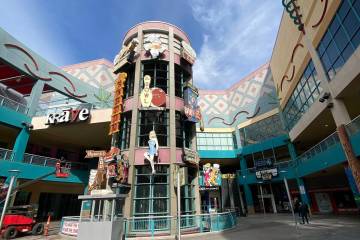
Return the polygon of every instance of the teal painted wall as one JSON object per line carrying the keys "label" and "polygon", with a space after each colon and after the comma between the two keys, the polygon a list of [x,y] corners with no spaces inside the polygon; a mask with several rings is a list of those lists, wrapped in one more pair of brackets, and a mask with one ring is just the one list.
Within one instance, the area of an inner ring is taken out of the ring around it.
{"label": "teal painted wall", "polygon": [[9,108],[5,108],[7,107],[0,106],[0,123],[4,123],[10,126],[16,127],[19,128],[23,128],[22,122],[32,123],[31,122],[31,118],[27,116],[26,115],[15,111]]}
{"label": "teal painted wall", "polygon": [[[55,167],[48,167],[40,166],[29,164],[18,162],[12,162],[8,161],[0,160],[0,176],[8,177],[9,175],[8,171],[13,169],[20,170],[20,175],[19,173],[18,178],[31,180],[39,177],[51,172],[51,171],[55,171]],[[71,170],[71,175],[67,178],[56,178],[54,174],[42,180],[44,181],[48,181],[68,183],[72,183],[87,184],[88,180],[89,172],[87,171],[75,170]]]}

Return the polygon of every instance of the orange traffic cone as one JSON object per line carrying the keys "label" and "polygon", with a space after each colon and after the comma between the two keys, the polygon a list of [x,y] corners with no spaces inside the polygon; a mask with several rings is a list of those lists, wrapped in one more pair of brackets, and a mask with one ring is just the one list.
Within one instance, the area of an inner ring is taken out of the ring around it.
{"label": "orange traffic cone", "polygon": [[49,213],[48,217],[47,222],[45,226],[44,232],[44,236],[48,236],[48,232],[51,218],[51,216]]}

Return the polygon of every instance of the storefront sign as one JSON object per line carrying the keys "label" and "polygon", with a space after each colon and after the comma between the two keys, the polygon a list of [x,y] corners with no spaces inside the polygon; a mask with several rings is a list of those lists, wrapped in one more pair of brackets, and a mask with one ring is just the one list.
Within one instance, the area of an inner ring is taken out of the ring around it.
{"label": "storefront sign", "polygon": [[271,158],[265,158],[267,159],[263,159],[257,160],[255,162],[255,166],[256,170],[260,170],[269,169],[273,167],[273,159]]}
{"label": "storefront sign", "polygon": [[137,46],[139,43],[138,39],[136,38],[135,38],[131,40],[131,41],[127,46],[123,45],[122,49],[120,50],[119,54],[117,54],[114,60],[114,72],[117,72],[125,63],[129,62],[133,62],[135,55],[137,51]]}
{"label": "storefront sign", "polygon": [[90,117],[90,111],[88,108],[76,109],[68,108],[70,109],[65,109],[60,113],[51,113],[47,115],[47,119],[45,125],[54,125],[62,123],[66,123],[83,122],[89,119]]}
{"label": "storefront sign", "polygon": [[219,190],[219,186],[200,186],[199,189],[201,191],[214,191]]}
{"label": "storefront sign", "polygon": [[187,61],[191,64],[193,64],[195,62],[196,58],[196,53],[192,47],[187,43],[184,41],[181,42],[182,47],[181,52],[181,57]]}
{"label": "storefront sign", "polygon": [[200,184],[206,187],[216,186],[220,186],[222,182],[220,169],[220,165],[219,164],[215,164],[211,165],[211,163],[206,163],[208,164],[203,165],[203,184]]}
{"label": "storefront sign", "polygon": [[198,165],[200,160],[199,155],[196,151],[186,148],[184,150],[184,161],[187,162],[192,163],[190,164]]}
{"label": "storefront sign", "polygon": [[101,151],[93,150],[86,150],[86,154],[85,158],[93,158],[104,157],[106,155],[106,151],[102,150]]}
{"label": "storefront sign", "polygon": [[112,111],[111,121],[110,125],[109,136],[120,131],[119,127],[121,119],[121,116],[123,104],[123,92],[124,84],[126,80],[127,76],[127,73],[123,72],[121,72],[115,82],[114,103]]}
{"label": "storefront sign", "polygon": [[200,109],[198,105],[198,100],[197,102],[198,94],[198,90],[189,83],[184,87],[184,112],[187,117],[187,120],[195,123],[201,120],[202,119]]}
{"label": "storefront sign", "polygon": [[62,226],[61,233],[66,235],[77,236],[78,234],[79,224],[78,222],[70,221],[64,221]]}
{"label": "storefront sign", "polygon": [[158,88],[150,88],[151,80],[151,76],[145,74],[144,79],[144,87],[140,94],[140,99],[141,105],[144,110],[149,109],[153,110],[155,108],[160,108],[165,106],[166,104],[166,94],[162,89]]}
{"label": "storefront sign", "polygon": [[255,175],[256,173],[256,178],[258,179],[267,180],[271,180],[273,176],[274,177],[278,176],[278,172],[277,168],[272,168],[274,169],[268,169],[257,171],[256,171]]}
{"label": "storefront sign", "polygon": [[235,179],[236,178],[236,174],[222,174],[222,178],[225,179]]}
{"label": "storefront sign", "polygon": [[97,172],[97,169],[91,169],[90,172],[89,176],[89,180],[88,185],[89,187],[93,185],[94,183]]}

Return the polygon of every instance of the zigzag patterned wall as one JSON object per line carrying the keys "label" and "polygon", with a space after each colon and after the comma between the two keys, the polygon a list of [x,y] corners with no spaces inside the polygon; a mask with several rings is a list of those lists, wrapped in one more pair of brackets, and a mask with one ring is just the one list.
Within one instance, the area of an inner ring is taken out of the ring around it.
{"label": "zigzag patterned wall", "polygon": [[61,68],[68,73],[93,86],[104,89],[112,93],[114,87],[115,76],[112,71],[113,69],[113,64],[107,60],[103,59],[91,61],[73,65]]}
{"label": "zigzag patterned wall", "polygon": [[241,122],[246,120],[250,117],[261,114],[275,107],[268,104],[271,98],[271,97],[267,95],[272,95],[276,96],[275,89],[268,64],[265,64],[255,71],[228,89],[224,90],[199,90],[199,104],[203,115],[205,127],[216,128],[227,127],[231,126],[234,127]]}
{"label": "zigzag patterned wall", "polygon": [[[271,74],[269,64],[265,64],[238,82],[228,89],[224,90],[199,90],[199,103],[204,119],[205,127],[210,128],[236,127],[240,123],[247,120],[250,117],[256,116],[266,112],[276,107],[275,103],[276,93],[275,88]],[[85,82],[93,86],[105,89],[109,92],[113,92],[114,86],[115,76],[112,72],[113,64],[105,59],[101,59],[63,67],[63,70]],[[51,99],[55,98],[52,93]]]}

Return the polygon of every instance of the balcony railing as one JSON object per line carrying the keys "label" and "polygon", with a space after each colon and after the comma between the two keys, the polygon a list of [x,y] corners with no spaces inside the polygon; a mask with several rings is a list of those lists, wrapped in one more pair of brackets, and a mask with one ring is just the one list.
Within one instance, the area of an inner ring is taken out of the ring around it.
{"label": "balcony railing", "polygon": [[0,106],[3,106],[11,109],[17,112],[21,113],[26,114],[28,110],[28,107],[24,104],[18,102],[4,96],[0,95]]}
{"label": "balcony railing", "polygon": [[316,155],[326,151],[327,150],[331,147],[340,142],[339,137],[337,132],[335,132],[330,135],[314,146],[308,150],[297,157],[297,162],[304,162],[308,161]]}
{"label": "balcony railing", "polygon": [[58,113],[64,109],[74,108],[78,109],[83,108],[89,108],[90,110],[95,109],[99,109],[112,108],[113,102],[114,101],[107,101],[109,102],[105,102],[85,103],[74,103],[64,104],[60,104],[53,106],[46,105],[42,104],[42,106],[38,108],[36,113],[35,116],[45,116],[52,113]]}
{"label": "balcony railing", "polygon": [[[191,233],[195,233],[218,232],[233,228],[237,225],[237,221],[236,212],[229,211],[229,212],[205,214],[189,215],[182,215],[180,219],[181,234]],[[171,228],[176,230],[178,218],[173,216],[150,216],[146,217],[137,217],[123,218],[124,226],[124,239],[137,236],[138,235],[151,236],[153,237],[158,234],[163,235],[170,235]],[[74,217],[63,217],[60,226],[60,232],[65,235],[77,236],[80,218],[76,216]],[[84,217],[80,219],[84,222]],[[71,224],[71,229],[67,227]]]}
{"label": "balcony railing", "polygon": [[[24,163],[42,166],[51,167],[55,167],[56,162],[60,160],[59,159],[43,156],[32,154],[24,153],[24,158],[22,163]],[[13,151],[8,149],[0,148],[0,160],[13,161]],[[69,162],[71,165],[71,169],[84,170],[88,170],[88,165],[84,163],[76,162]]]}
{"label": "balcony railing", "polygon": [[360,115],[358,116],[351,121],[351,122],[346,125],[346,129],[349,136],[351,136],[360,131]]}

